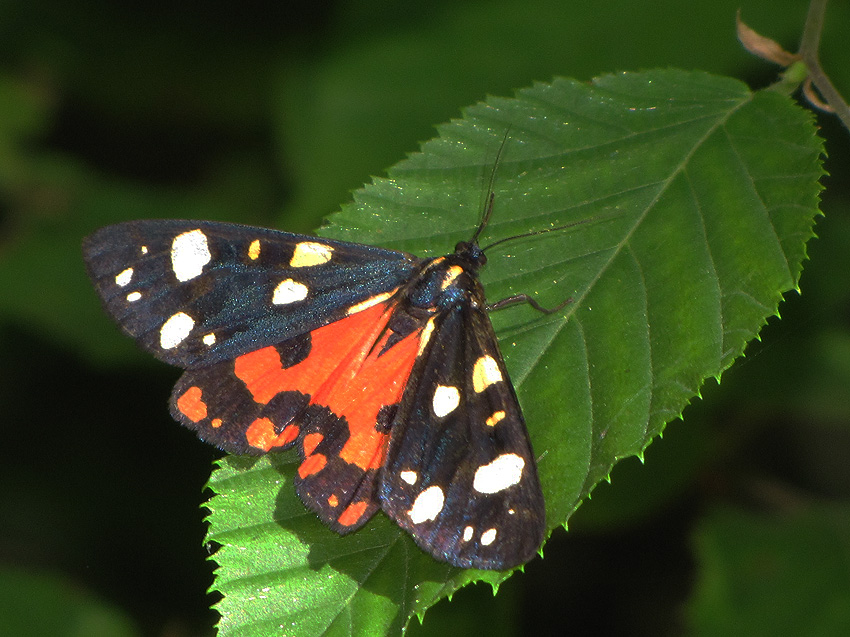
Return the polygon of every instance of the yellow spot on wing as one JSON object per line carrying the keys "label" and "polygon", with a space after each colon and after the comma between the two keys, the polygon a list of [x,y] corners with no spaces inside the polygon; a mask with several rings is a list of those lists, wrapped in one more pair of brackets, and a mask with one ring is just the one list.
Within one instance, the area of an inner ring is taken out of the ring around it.
{"label": "yellow spot on wing", "polygon": [[505,418],[507,412],[500,410],[495,412],[489,417],[488,417],[486,421],[486,425],[492,427]]}
{"label": "yellow spot on wing", "polygon": [[373,296],[363,301],[348,308],[347,315],[351,315],[360,312],[380,303],[390,298],[394,295],[396,290],[395,289],[390,291]]}
{"label": "yellow spot on wing", "polygon": [[456,280],[459,275],[463,273],[463,268],[457,265],[455,265],[448,268],[445,279],[441,283],[441,289],[445,290],[448,287]]}
{"label": "yellow spot on wing", "polygon": [[427,322],[421,333],[420,338],[419,346],[417,356],[421,355],[428,343],[433,333],[434,329],[434,319],[432,316]]}
{"label": "yellow spot on wing", "polygon": [[489,386],[503,380],[501,372],[495,359],[492,356],[486,355],[481,357],[475,362],[473,370],[473,387],[475,392],[479,393],[483,391]]}
{"label": "yellow spot on wing", "polygon": [[305,241],[301,242],[296,245],[289,265],[294,268],[305,267],[309,267],[326,263],[332,258],[333,248],[322,243]]}

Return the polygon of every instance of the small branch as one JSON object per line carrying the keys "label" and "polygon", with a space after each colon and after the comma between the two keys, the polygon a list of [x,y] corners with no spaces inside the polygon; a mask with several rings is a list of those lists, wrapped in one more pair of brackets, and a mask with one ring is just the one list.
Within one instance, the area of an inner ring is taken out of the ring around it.
{"label": "small branch", "polygon": [[817,52],[819,45],[825,15],[826,5],[828,0],[811,0],[807,14],[806,21],[800,46],[800,54],[813,53],[817,58]]}
{"label": "small branch", "polygon": [[812,83],[835,114],[839,117],[846,127],[850,130],[850,108],[821,67],[819,59],[819,46],[826,8],[827,0],[811,0],[808,11],[799,52],[807,68]]}
{"label": "small branch", "polygon": [[738,11],[736,27],[739,41],[750,52],[765,60],[778,64],[785,68],[780,80],[767,89],[789,95],[802,86],[803,95],[810,104],[820,110],[835,114],[850,131],[850,108],[829,79],[820,64],[818,51],[824,22],[827,0],[810,0],[799,51],[797,55],[787,52],[776,42],[757,33],[743,22]]}

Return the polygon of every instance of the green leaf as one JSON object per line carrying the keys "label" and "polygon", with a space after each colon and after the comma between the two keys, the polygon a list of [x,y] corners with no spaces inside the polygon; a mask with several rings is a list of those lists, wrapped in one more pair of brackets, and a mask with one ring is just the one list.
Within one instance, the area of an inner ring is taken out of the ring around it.
{"label": "green leaf", "polygon": [[785,634],[790,635],[842,635],[850,623],[850,581],[847,574],[850,551],[850,511],[845,504],[816,506],[769,516],[755,515],[737,510],[717,509],[702,521],[695,535],[695,546],[700,565],[695,597],[687,610],[690,625],[689,634],[712,635],[744,634],[753,636]]}
{"label": "green leaf", "polygon": [[66,577],[50,573],[34,573],[6,567],[0,571],[0,634],[21,636],[28,635],[50,635],[54,637],[134,637],[140,634],[138,628],[119,610],[85,589],[81,584]]}
{"label": "green leaf", "polygon": [[[561,525],[619,459],[639,454],[698,392],[703,380],[725,370],[775,311],[784,291],[795,289],[817,210],[820,144],[808,114],[774,93],[753,93],[737,80],[671,70],[604,76],[589,84],[563,79],[519,91],[515,98],[492,98],[465,111],[462,119],[440,127],[440,136],[359,191],[321,233],[326,236],[408,250],[422,256],[449,253],[458,240],[469,239],[480,218],[488,178],[501,140],[509,135],[496,175],[494,216],[482,239],[482,246],[509,236],[582,221],[565,230],[517,239],[493,248],[481,278],[491,301],[524,291],[550,307],[569,297],[573,300],[563,311],[547,316],[519,306],[492,315],[539,461],[550,529]],[[437,562],[415,547],[410,538],[379,513],[363,530],[342,538],[324,528],[299,502],[291,486],[297,458],[287,453],[254,460],[227,457],[213,474],[209,539],[220,544],[216,588],[225,595],[219,604],[222,635],[260,635],[273,630],[294,635],[398,634],[412,617],[469,582],[483,580],[496,585],[509,574],[459,570]]]}

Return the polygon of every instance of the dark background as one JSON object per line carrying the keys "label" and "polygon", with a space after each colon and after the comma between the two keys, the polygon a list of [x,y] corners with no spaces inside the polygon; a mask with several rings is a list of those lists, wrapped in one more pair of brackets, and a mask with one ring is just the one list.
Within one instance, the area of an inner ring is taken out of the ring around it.
{"label": "dark background", "polygon": [[[732,75],[759,89],[772,82],[778,69],[744,53],[734,37],[736,8],[750,25],[794,51],[805,17],[805,3],[793,1],[640,2],[470,1],[180,2],[115,3],[106,1],[6,0],[0,3],[0,433],[5,447],[0,468],[0,616],[37,631],[30,618],[54,610],[64,618],[50,634],[64,634],[79,618],[100,622],[101,634],[210,635],[217,615],[209,609],[213,567],[203,542],[203,486],[216,452],[170,421],[165,403],[178,372],[144,356],[108,322],[85,278],[78,249],[81,237],[101,225],[132,218],[177,216],[228,220],[310,232],[362,183],[402,158],[469,103],[560,75],[583,79],[620,70],[675,66]],[[826,582],[839,601],[850,601],[850,506],[850,303],[847,134],[830,116],[818,115],[829,153],[822,219],[801,284],[802,297],[792,292],[746,357],[703,393],[647,452],[644,466],[634,458],[623,461],[570,522],[570,533],[556,532],[541,559],[507,582],[495,599],[486,585],[468,588],[430,611],[422,633],[550,634],[677,634],[752,621],[798,597],[799,572]],[[822,58],[839,89],[850,95],[846,33],[850,7],[835,1],[827,16]],[[746,600],[720,584],[736,580],[735,567],[758,561],[757,547],[776,547],[778,566],[752,587]],[[803,628],[818,618],[796,616]]]}

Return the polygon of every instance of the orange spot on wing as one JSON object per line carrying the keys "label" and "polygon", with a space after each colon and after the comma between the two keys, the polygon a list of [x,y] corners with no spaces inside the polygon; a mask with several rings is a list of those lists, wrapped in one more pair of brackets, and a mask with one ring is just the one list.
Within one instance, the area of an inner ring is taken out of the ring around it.
{"label": "orange spot on wing", "polygon": [[327,465],[327,458],[322,454],[312,454],[305,459],[298,468],[298,474],[303,479],[320,471]]}
{"label": "orange spot on wing", "polygon": [[331,494],[328,498],[327,500],[328,504],[332,507],[334,507],[338,506],[339,502],[338,498],[335,494]]}
{"label": "orange spot on wing", "polygon": [[202,400],[202,391],[198,386],[193,386],[184,392],[177,400],[177,406],[180,412],[193,422],[197,423],[207,417],[208,412],[206,404]]}
{"label": "orange spot on wing", "polygon": [[287,426],[280,434],[276,433],[274,424],[269,418],[258,418],[248,428],[245,435],[250,446],[266,451],[270,450],[274,447],[279,447],[288,444],[297,437],[298,431],[298,426],[293,424]]}
{"label": "orange spot on wing", "polygon": [[321,441],[323,440],[324,436],[320,433],[310,433],[305,436],[303,442],[303,449],[305,457],[310,456]]}
{"label": "orange spot on wing", "polygon": [[220,418],[216,418],[211,421],[211,425],[213,428],[217,428],[221,427],[223,423],[221,419]]}
{"label": "orange spot on wing", "polygon": [[292,424],[288,425],[284,428],[279,437],[282,441],[281,445],[282,444],[288,444],[296,439],[300,431],[300,427],[296,424]]}
{"label": "orange spot on wing", "polygon": [[356,524],[363,516],[368,506],[368,501],[359,501],[351,504],[341,513],[337,520],[342,526],[351,526]]}
{"label": "orange spot on wing", "polygon": [[302,479],[319,472],[327,465],[327,457],[323,454],[317,453],[313,453],[316,448],[324,438],[323,434],[314,432],[306,435],[302,442],[302,447],[305,458],[298,470],[299,475]]}

